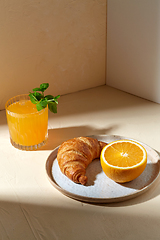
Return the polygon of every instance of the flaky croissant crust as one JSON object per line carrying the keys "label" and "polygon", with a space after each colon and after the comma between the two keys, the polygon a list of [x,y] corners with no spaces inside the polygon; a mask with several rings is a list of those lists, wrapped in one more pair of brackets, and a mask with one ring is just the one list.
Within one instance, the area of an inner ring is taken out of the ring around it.
{"label": "flaky croissant crust", "polygon": [[85,176],[87,166],[95,159],[100,157],[100,155],[101,151],[106,144],[106,143],[99,141],[96,139],[89,137],[77,137],[79,138],[74,138],[64,142],[61,144],[58,150],[57,158],[58,162],[61,172],[74,182],[76,183],[80,183],[84,185],[86,184],[87,180],[87,176]]}

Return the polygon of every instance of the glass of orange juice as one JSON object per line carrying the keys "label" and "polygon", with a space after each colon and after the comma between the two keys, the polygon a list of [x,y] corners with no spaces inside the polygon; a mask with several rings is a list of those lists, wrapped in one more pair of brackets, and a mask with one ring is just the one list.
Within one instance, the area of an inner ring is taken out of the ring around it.
{"label": "glass of orange juice", "polygon": [[34,150],[42,146],[46,143],[48,136],[48,106],[40,111],[36,110],[36,105],[31,102],[28,94],[21,94],[23,95],[19,95],[12,98],[7,101],[5,106],[8,125],[9,128],[10,138],[12,145],[17,148],[23,150]]}

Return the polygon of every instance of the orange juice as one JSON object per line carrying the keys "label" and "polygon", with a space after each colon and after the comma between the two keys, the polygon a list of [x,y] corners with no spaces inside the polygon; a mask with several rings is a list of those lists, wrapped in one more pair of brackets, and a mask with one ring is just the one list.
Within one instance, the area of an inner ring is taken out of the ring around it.
{"label": "orange juice", "polygon": [[30,150],[35,149],[41,146],[46,142],[48,135],[48,107],[40,111],[37,111],[36,106],[36,105],[32,103],[29,99],[28,95],[20,95],[20,96],[10,99],[6,104],[6,112],[8,125],[10,134],[11,142],[14,146],[21,149]]}

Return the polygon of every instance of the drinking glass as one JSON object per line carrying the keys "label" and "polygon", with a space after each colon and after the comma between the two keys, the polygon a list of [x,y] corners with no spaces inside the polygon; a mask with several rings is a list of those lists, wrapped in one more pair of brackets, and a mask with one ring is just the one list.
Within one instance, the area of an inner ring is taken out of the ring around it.
{"label": "drinking glass", "polygon": [[19,149],[24,150],[34,150],[41,147],[42,146],[46,143],[48,136],[48,106],[40,111],[37,110],[35,104],[31,103],[30,98],[27,94],[23,94],[14,97],[8,100],[5,105],[7,121],[9,129],[10,136],[10,140],[13,146]]}

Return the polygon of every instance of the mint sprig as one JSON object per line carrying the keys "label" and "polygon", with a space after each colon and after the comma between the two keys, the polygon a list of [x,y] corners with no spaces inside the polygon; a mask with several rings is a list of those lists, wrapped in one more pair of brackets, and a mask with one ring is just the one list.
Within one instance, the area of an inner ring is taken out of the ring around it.
{"label": "mint sprig", "polygon": [[33,89],[33,93],[30,92],[29,95],[30,99],[33,104],[36,104],[36,107],[38,111],[40,111],[48,106],[49,110],[54,113],[57,113],[57,107],[58,101],[57,99],[61,96],[59,95],[58,95],[55,97],[51,95],[48,95],[44,96],[44,91],[49,87],[49,83],[42,83],[39,88],[35,88]]}

